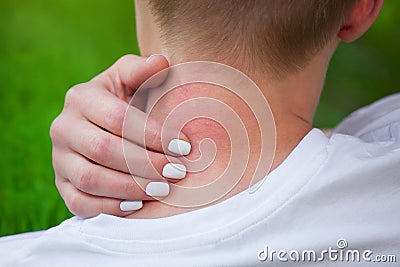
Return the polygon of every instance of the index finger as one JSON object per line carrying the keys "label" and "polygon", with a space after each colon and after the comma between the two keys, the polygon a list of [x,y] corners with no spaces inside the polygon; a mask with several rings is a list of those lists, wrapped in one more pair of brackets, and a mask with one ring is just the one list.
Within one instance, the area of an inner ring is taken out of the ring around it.
{"label": "index finger", "polygon": [[[166,58],[162,55],[153,55],[148,58],[138,56],[129,54],[122,57],[113,65],[108,69],[94,78],[92,81],[100,84],[106,88],[109,91],[126,102],[128,102],[133,94],[141,84],[153,75],[169,67],[169,64]],[[159,85],[154,83],[153,87],[157,87]],[[162,83],[161,79],[159,82]]]}
{"label": "index finger", "polygon": [[[167,127],[162,128],[162,124],[148,117],[146,113],[135,107],[131,106],[107,91],[97,87],[93,87],[90,91],[82,91],[75,99],[80,107],[81,115],[87,120],[94,124],[119,137],[121,137],[136,144],[158,152],[170,153],[164,149],[168,147],[169,151],[175,154],[182,155],[187,155],[190,151],[189,139],[183,133]],[[124,126],[126,131],[123,132]]]}

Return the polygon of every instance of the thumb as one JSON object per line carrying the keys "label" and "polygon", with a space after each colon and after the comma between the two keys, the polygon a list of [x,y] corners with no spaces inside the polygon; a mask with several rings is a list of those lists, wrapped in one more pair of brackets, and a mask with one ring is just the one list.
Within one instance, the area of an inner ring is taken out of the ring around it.
{"label": "thumb", "polygon": [[[108,69],[95,78],[95,81],[100,82],[106,89],[127,102],[128,102],[133,94],[139,87],[142,83],[155,74],[169,67],[169,64],[166,58],[162,55],[153,55],[148,58],[130,54],[122,57]],[[160,81],[159,84],[152,84],[153,87],[156,87],[164,81]]]}

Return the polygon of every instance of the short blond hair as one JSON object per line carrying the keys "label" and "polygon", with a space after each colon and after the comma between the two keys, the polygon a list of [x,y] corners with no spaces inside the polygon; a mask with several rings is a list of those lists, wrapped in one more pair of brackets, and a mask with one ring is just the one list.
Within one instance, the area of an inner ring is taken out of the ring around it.
{"label": "short blond hair", "polygon": [[311,58],[327,44],[336,34],[357,0],[150,0],[150,7],[162,32],[162,40],[170,52],[177,55],[182,54],[197,60],[210,60],[223,62],[234,66],[241,64],[256,64],[260,67],[269,71],[279,77],[291,72],[301,70]]}

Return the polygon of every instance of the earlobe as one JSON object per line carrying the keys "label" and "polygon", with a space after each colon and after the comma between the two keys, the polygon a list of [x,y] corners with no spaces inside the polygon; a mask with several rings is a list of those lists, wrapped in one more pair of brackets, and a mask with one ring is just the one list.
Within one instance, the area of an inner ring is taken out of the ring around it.
{"label": "earlobe", "polygon": [[338,36],[342,41],[346,42],[350,42],[354,41],[360,37],[369,29],[376,19],[380,12],[383,6],[384,0],[358,0],[357,2],[348,16],[344,24],[339,31]]}

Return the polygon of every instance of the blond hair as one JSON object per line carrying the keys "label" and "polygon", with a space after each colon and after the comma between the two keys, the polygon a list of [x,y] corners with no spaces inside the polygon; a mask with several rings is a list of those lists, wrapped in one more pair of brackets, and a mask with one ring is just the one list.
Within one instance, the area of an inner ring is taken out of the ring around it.
{"label": "blond hair", "polygon": [[311,58],[327,44],[337,33],[357,0],[150,0],[150,8],[161,30],[163,43],[171,53],[177,55],[181,54],[196,60],[210,60],[223,62],[235,66],[241,64],[256,65],[271,72],[277,76],[281,77],[290,72],[301,70]]}

